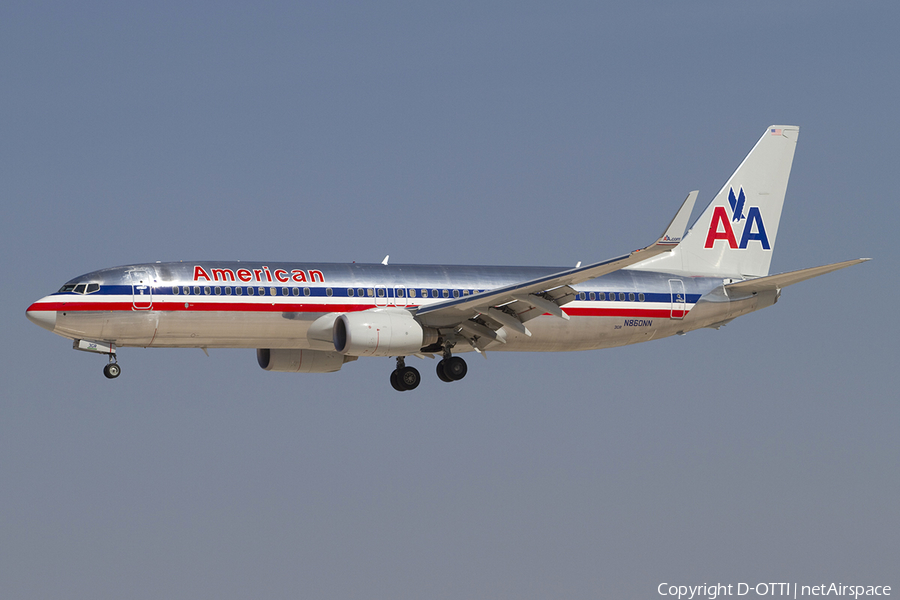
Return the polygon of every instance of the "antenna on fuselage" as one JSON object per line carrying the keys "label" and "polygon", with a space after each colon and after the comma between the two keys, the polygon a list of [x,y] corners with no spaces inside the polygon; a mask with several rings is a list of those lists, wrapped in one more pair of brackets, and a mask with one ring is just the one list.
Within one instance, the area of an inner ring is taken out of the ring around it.
{"label": "antenna on fuselage", "polygon": [[383,265],[387,266],[388,264],[389,258],[389,254],[385,256],[385,257],[381,263]]}

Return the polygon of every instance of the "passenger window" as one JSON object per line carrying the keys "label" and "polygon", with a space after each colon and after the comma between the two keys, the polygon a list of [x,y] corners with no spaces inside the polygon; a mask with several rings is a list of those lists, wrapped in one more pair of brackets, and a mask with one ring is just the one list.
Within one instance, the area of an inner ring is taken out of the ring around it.
{"label": "passenger window", "polygon": [[173,285],[172,292],[175,295],[179,295],[180,291],[179,287]]}
{"label": "passenger window", "polygon": [[326,296],[330,297],[333,296],[333,292],[332,288],[326,288]]}
{"label": "passenger window", "polygon": [[278,288],[272,287],[270,289],[270,295],[275,296],[277,296],[278,292]]}
{"label": "passenger window", "polygon": [[193,291],[194,295],[198,295],[201,293],[200,288],[199,286],[194,286]]}
{"label": "passenger window", "polygon": [[445,289],[443,290],[442,291],[442,295],[444,298],[448,298],[449,296],[449,290]]}
{"label": "passenger window", "polygon": [[635,299],[635,294],[633,293],[629,293],[628,296],[629,301],[632,301],[632,303]]}
{"label": "passenger window", "polygon": [[645,300],[645,294],[640,292],[638,297],[640,302],[644,302]]}
{"label": "passenger window", "polygon": [[378,297],[383,297],[385,296],[385,292],[384,288],[379,288],[378,287],[377,292]]}
{"label": "passenger window", "polygon": [[258,290],[260,296],[265,296],[266,294],[266,288],[263,287],[259,287]]}
{"label": "passenger window", "polygon": [[310,296],[311,294],[311,290],[309,287],[305,287],[304,290],[304,296]]}
{"label": "passenger window", "polygon": [[432,290],[432,295],[434,298],[438,298],[439,297],[439,293],[437,289],[433,289],[435,290]]}
{"label": "passenger window", "polygon": [[403,298],[404,296],[404,290],[402,289],[397,289],[396,292],[396,296],[399,298]]}
{"label": "passenger window", "polygon": [[353,297],[354,295],[354,289],[349,287],[347,291],[348,297]]}
{"label": "passenger window", "polygon": [[453,294],[454,298],[459,298],[460,294],[460,291],[455,289],[454,291],[453,289]]}
{"label": "passenger window", "polygon": [[414,289],[410,289],[409,291],[409,295],[411,298],[415,298],[416,296],[416,290]]}
{"label": "passenger window", "polygon": [[231,286],[226,286],[224,289],[226,295],[230,295],[232,294],[232,290]]}
{"label": "passenger window", "polygon": [[594,292],[590,292],[589,297],[590,300],[592,301],[596,300],[596,293]]}
{"label": "passenger window", "polygon": [[206,295],[210,295],[211,291],[211,288],[208,286],[204,286],[204,294]]}
{"label": "passenger window", "polygon": [[374,289],[372,288],[368,288],[367,291],[367,296],[369,297],[373,297],[374,295]]}
{"label": "passenger window", "polygon": [[243,288],[241,287],[236,287],[235,290],[235,294],[240,296],[243,292]]}
{"label": "passenger window", "polygon": [[183,292],[185,295],[189,295],[190,293],[190,287],[188,286],[184,286],[183,288]]}
{"label": "passenger window", "polygon": [[604,301],[606,300],[606,296],[605,292],[599,292],[598,294],[598,298],[600,301]]}
{"label": "passenger window", "polygon": [[470,293],[469,290],[463,290],[463,296],[467,296],[471,294]]}
{"label": "passenger window", "polygon": [[421,296],[422,298],[426,298],[428,297],[428,293],[427,289],[422,289],[421,292]]}
{"label": "passenger window", "polygon": [[586,295],[584,292],[580,292],[577,297],[581,300],[585,300],[586,299]]}
{"label": "passenger window", "polygon": [[620,292],[619,295],[619,299],[620,301],[624,301],[625,299],[625,294],[624,292]]}
{"label": "passenger window", "polygon": [[299,288],[292,288],[292,295],[295,296],[299,296],[299,292],[300,292]]}
{"label": "passenger window", "polygon": [[252,295],[251,296],[255,294],[255,288],[249,287],[248,290],[248,295]]}

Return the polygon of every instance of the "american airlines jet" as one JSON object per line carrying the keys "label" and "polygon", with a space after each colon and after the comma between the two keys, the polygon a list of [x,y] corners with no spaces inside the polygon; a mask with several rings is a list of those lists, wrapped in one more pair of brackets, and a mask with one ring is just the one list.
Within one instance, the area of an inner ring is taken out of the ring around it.
{"label": "american airlines jet", "polygon": [[413,390],[421,383],[419,371],[405,362],[409,356],[438,358],[436,374],[444,382],[460,381],[468,371],[460,353],[502,351],[569,351],[608,348],[653,340],[702,328],[717,328],[742,315],[774,304],[786,286],[868,260],[859,259],[774,275],[768,273],[799,130],[793,126],[770,126],[685,235],[685,229],[698,192],[691,192],[661,237],[650,245],[620,257],[576,268],[422,265],[365,264],[200,261],[127,265],[95,271],[75,278],[27,308],[27,318],[43,328],[72,340],[74,349],[107,355],[106,378],[118,378],[117,347],[221,348],[255,348],[259,365],[265,370],[310,373],[333,372],[360,357],[391,357],[397,360],[389,381],[397,391]]}

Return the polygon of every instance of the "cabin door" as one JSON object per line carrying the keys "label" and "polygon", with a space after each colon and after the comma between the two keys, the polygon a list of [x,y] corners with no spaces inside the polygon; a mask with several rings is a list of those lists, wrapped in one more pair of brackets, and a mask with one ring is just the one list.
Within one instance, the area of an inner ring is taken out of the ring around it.
{"label": "cabin door", "polygon": [[686,295],[683,280],[679,279],[669,279],[669,283],[671,299],[671,319],[683,319],[686,313]]}
{"label": "cabin door", "polygon": [[133,310],[151,310],[153,301],[150,273],[145,270],[135,270],[130,272],[132,281],[133,303]]}

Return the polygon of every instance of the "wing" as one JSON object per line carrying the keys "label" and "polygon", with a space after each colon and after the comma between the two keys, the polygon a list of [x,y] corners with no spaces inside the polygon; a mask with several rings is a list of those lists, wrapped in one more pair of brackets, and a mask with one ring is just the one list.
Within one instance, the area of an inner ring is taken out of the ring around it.
{"label": "wing", "polygon": [[505,327],[529,336],[531,332],[523,324],[531,319],[546,313],[565,319],[569,318],[561,306],[575,299],[576,293],[570,286],[613,272],[671,250],[679,243],[684,234],[698,192],[693,191],[688,196],[660,238],[651,245],[616,258],[559,272],[551,275],[490,290],[467,297],[440,302],[419,308],[414,315],[423,325],[440,329],[453,329],[460,340],[466,340],[478,350],[495,341],[505,343]]}

